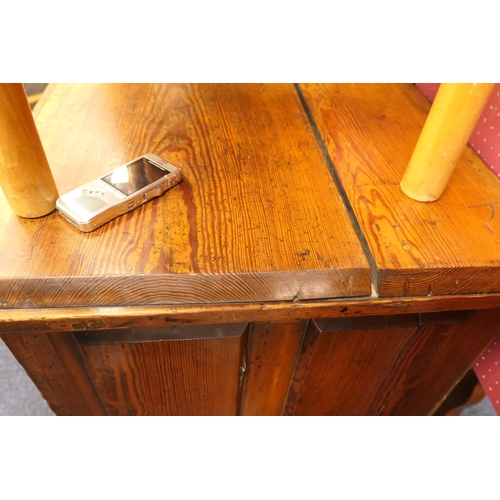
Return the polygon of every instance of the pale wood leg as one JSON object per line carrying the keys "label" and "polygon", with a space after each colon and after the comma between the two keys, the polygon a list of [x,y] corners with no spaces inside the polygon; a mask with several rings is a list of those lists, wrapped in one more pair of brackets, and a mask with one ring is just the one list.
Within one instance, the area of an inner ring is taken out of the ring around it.
{"label": "pale wood leg", "polygon": [[415,200],[425,202],[435,201],[442,195],[471,134],[490,96],[495,84],[474,84],[458,83],[456,84],[441,84],[432,107],[406,170],[401,181],[401,188],[406,195]]}
{"label": "pale wood leg", "polygon": [[19,84],[0,84],[0,183],[6,198],[14,213],[22,217],[33,218],[45,215],[53,211],[58,197],[58,193],[34,120],[23,85]]}

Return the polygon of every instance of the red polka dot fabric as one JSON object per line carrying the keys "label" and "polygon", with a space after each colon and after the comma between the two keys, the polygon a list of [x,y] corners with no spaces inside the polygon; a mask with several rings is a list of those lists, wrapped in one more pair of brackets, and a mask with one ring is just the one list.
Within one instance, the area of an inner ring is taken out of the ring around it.
{"label": "red polka dot fabric", "polygon": [[[500,178],[500,84],[497,84],[470,138],[468,143],[483,161],[496,175]],[[483,388],[490,400],[497,414],[500,415],[500,334],[474,364],[474,370]],[[416,84],[420,91],[432,102],[438,90],[440,84]]]}
{"label": "red polka dot fabric", "polygon": [[497,414],[500,414],[500,335],[488,348],[476,362],[474,366],[475,372],[491,402]]}

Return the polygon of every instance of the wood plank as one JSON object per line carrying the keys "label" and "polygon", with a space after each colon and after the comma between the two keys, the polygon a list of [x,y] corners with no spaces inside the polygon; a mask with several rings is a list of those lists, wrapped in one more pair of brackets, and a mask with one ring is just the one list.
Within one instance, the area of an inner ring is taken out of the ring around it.
{"label": "wood plank", "polygon": [[391,391],[386,387],[388,379],[393,382],[392,374],[399,364],[409,343],[418,330],[417,326],[399,328],[364,330],[356,330],[340,332],[321,332],[315,323],[311,322],[303,344],[299,361],[294,374],[284,413],[288,415],[378,415],[386,397]]}
{"label": "wood plank", "polygon": [[13,215],[0,193],[0,300],[5,308],[188,304],[285,301],[369,295],[371,291],[369,266],[330,174],[293,85],[185,85],[143,84],[101,85],[54,85],[36,116],[37,127],[61,194],[146,152],[158,154],[182,169],[185,181],[161,197],[89,234],[81,233],[56,214],[28,222]]}
{"label": "wood plank", "polygon": [[366,315],[393,315],[415,313],[426,313],[430,311],[459,311],[469,309],[483,309],[500,308],[500,294],[479,294],[468,296],[444,296],[389,299],[368,299],[282,303],[231,305],[218,305],[198,307],[118,307],[69,309],[43,309],[3,310],[0,315],[0,324],[3,336],[21,333],[27,329],[41,334],[63,331],[98,331],[148,327],[155,328],[178,325],[201,325],[205,324],[250,322],[254,321],[287,322],[319,318],[337,318],[362,317]]}
{"label": "wood plank", "polygon": [[412,84],[362,84],[358,85],[316,84],[303,84],[301,88],[312,118],[317,126],[353,210],[365,237],[378,269],[378,292],[380,296],[412,296],[500,292],[500,217],[496,217],[500,198],[500,184],[496,178],[470,148],[466,148],[443,196],[437,201],[426,204],[409,199],[402,193],[399,184],[424,124],[430,105]]}
{"label": "wood plank", "polygon": [[57,415],[74,415],[87,416],[108,414],[106,406],[99,397],[89,372],[89,368],[81,348],[76,341],[73,334],[68,332],[40,334],[27,331],[19,332],[15,335],[1,335],[2,339],[33,381],[52,410]]}
{"label": "wood plank", "polygon": [[413,345],[409,347],[407,357],[401,364],[401,375],[382,414],[401,415],[414,415],[433,414],[456,385],[464,376],[476,360],[500,332],[500,310],[470,311],[467,318],[461,325],[447,326],[438,325],[431,330],[427,327],[422,328],[423,335],[417,336]]}
{"label": "wood plank", "polygon": [[243,388],[241,415],[251,415],[274,416],[281,415],[289,388],[294,368],[300,349],[304,333],[305,322],[300,321],[291,323],[280,324],[258,323],[253,325],[249,335],[247,358],[248,358]]}
{"label": "wood plank", "polygon": [[247,339],[247,334],[239,338],[233,338],[202,340],[181,340],[175,341],[92,345],[82,346],[86,355],[97,386],[112,415],[234,415],[238,414],[241,397],[240,388],[240,368]]}
{"label": "wood plank", "polygon": [[432,415],[449,393],[500,330],[500,310],[495,310],[469,312],[463,322],[458,323],[459,315],[454,319],[446,312],[442,319],[435,315],[435,325],[431,325],[428,317],[425,326],[418,320],[416,325],[402,328],[382,328],[336,331],[335,321],[312,321],[303,343],[299,360],[293,378],[285,409],[286,415]]}

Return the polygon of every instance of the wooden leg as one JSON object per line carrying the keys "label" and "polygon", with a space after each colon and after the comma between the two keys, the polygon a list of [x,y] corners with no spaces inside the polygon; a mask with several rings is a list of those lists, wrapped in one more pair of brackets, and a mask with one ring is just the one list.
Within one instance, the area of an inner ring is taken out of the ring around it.
{"label": "wooden leg", "polygon": [[243,389],[243,396],[241,410],[241,415],[259,415],[272,416],[281,415],[286,398],[304,334],[305,322],[301,321],[287,324],[253,323],[249,337],[247,357],[248,358]]}
{"label": "wooden leg", "polygon": [[23,85],[19,84],[0,84],[0,160],[0,184],[7,200],[13,211],[19,216],[29,218],[41,217],[53,211],[58,197],[58,192],[40,139]]}
{"label": "wooden leg", "polygon": [[87,416],[108,414],[107,410],[100,400],[88,371],[87,363],[80,346],[71,332],[52,333],[26,333],[2,335],[2,339],[26,371],[40,391],[42,395],[56,415],[78,415]]}
{"label": "wooden leg", "polygon": [[406,170],[401,181],[401,189],[407,196],[418,201],[427,202],[435,201],[442,195],[472,132],[487,102],[495,84],[459,84],[441,84],[432,107]]}

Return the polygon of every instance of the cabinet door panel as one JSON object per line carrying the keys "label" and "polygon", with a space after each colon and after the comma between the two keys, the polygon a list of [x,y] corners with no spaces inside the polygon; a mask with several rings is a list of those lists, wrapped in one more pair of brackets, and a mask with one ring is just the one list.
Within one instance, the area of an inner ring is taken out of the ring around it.
{"label": "cabinet door panel", "polygon": [[396,369],[402,358],[409,342],[416,333],[418,327],[395,328],[387,329],[342,331],[333,333],[320,331],[315,323],[311,322],[304,341],[301,354],[291,386],[285,410],[286,415],[376,415],[380,410],[380,401],[384,400],[381,391]]}
{"label": "cabinet door panel", "polygon": [[407,358],[404,362],[406,366],[399,379],[399,383],[393,392],[389,401],[383,410],[382,415],[420,415],[433,414],[443,401],[500,331],[500,310],[490,310],[470,311],[462,323],[448,329],[442,325],[434,326],[433,335],[415,337],[414,344],[409,348]]}
{"label": "cabinet door panel", "polygon": [[232,338],[192,340],[177,340],[157,342],[97,344],[82,346],[95,380],[95,384],[112,415],[237,415],[241,399],[241,381],[240,370],[247,334],[240,337]]}
{"label": "cabinet door panel", "polygon": [[375,319],[373,329],[367,328],[369,321],[364,317],[360,323],[366,328],[354,329],[356,320],[320,320],[311,322],[305,337],[286,403],[285,414],[292,415],[427,415],[434,411],[498,332],[500,323],[500,310],[483,310],[466,314],[462,311],[453,313],[448,312],[419,315],[395,316]]}

